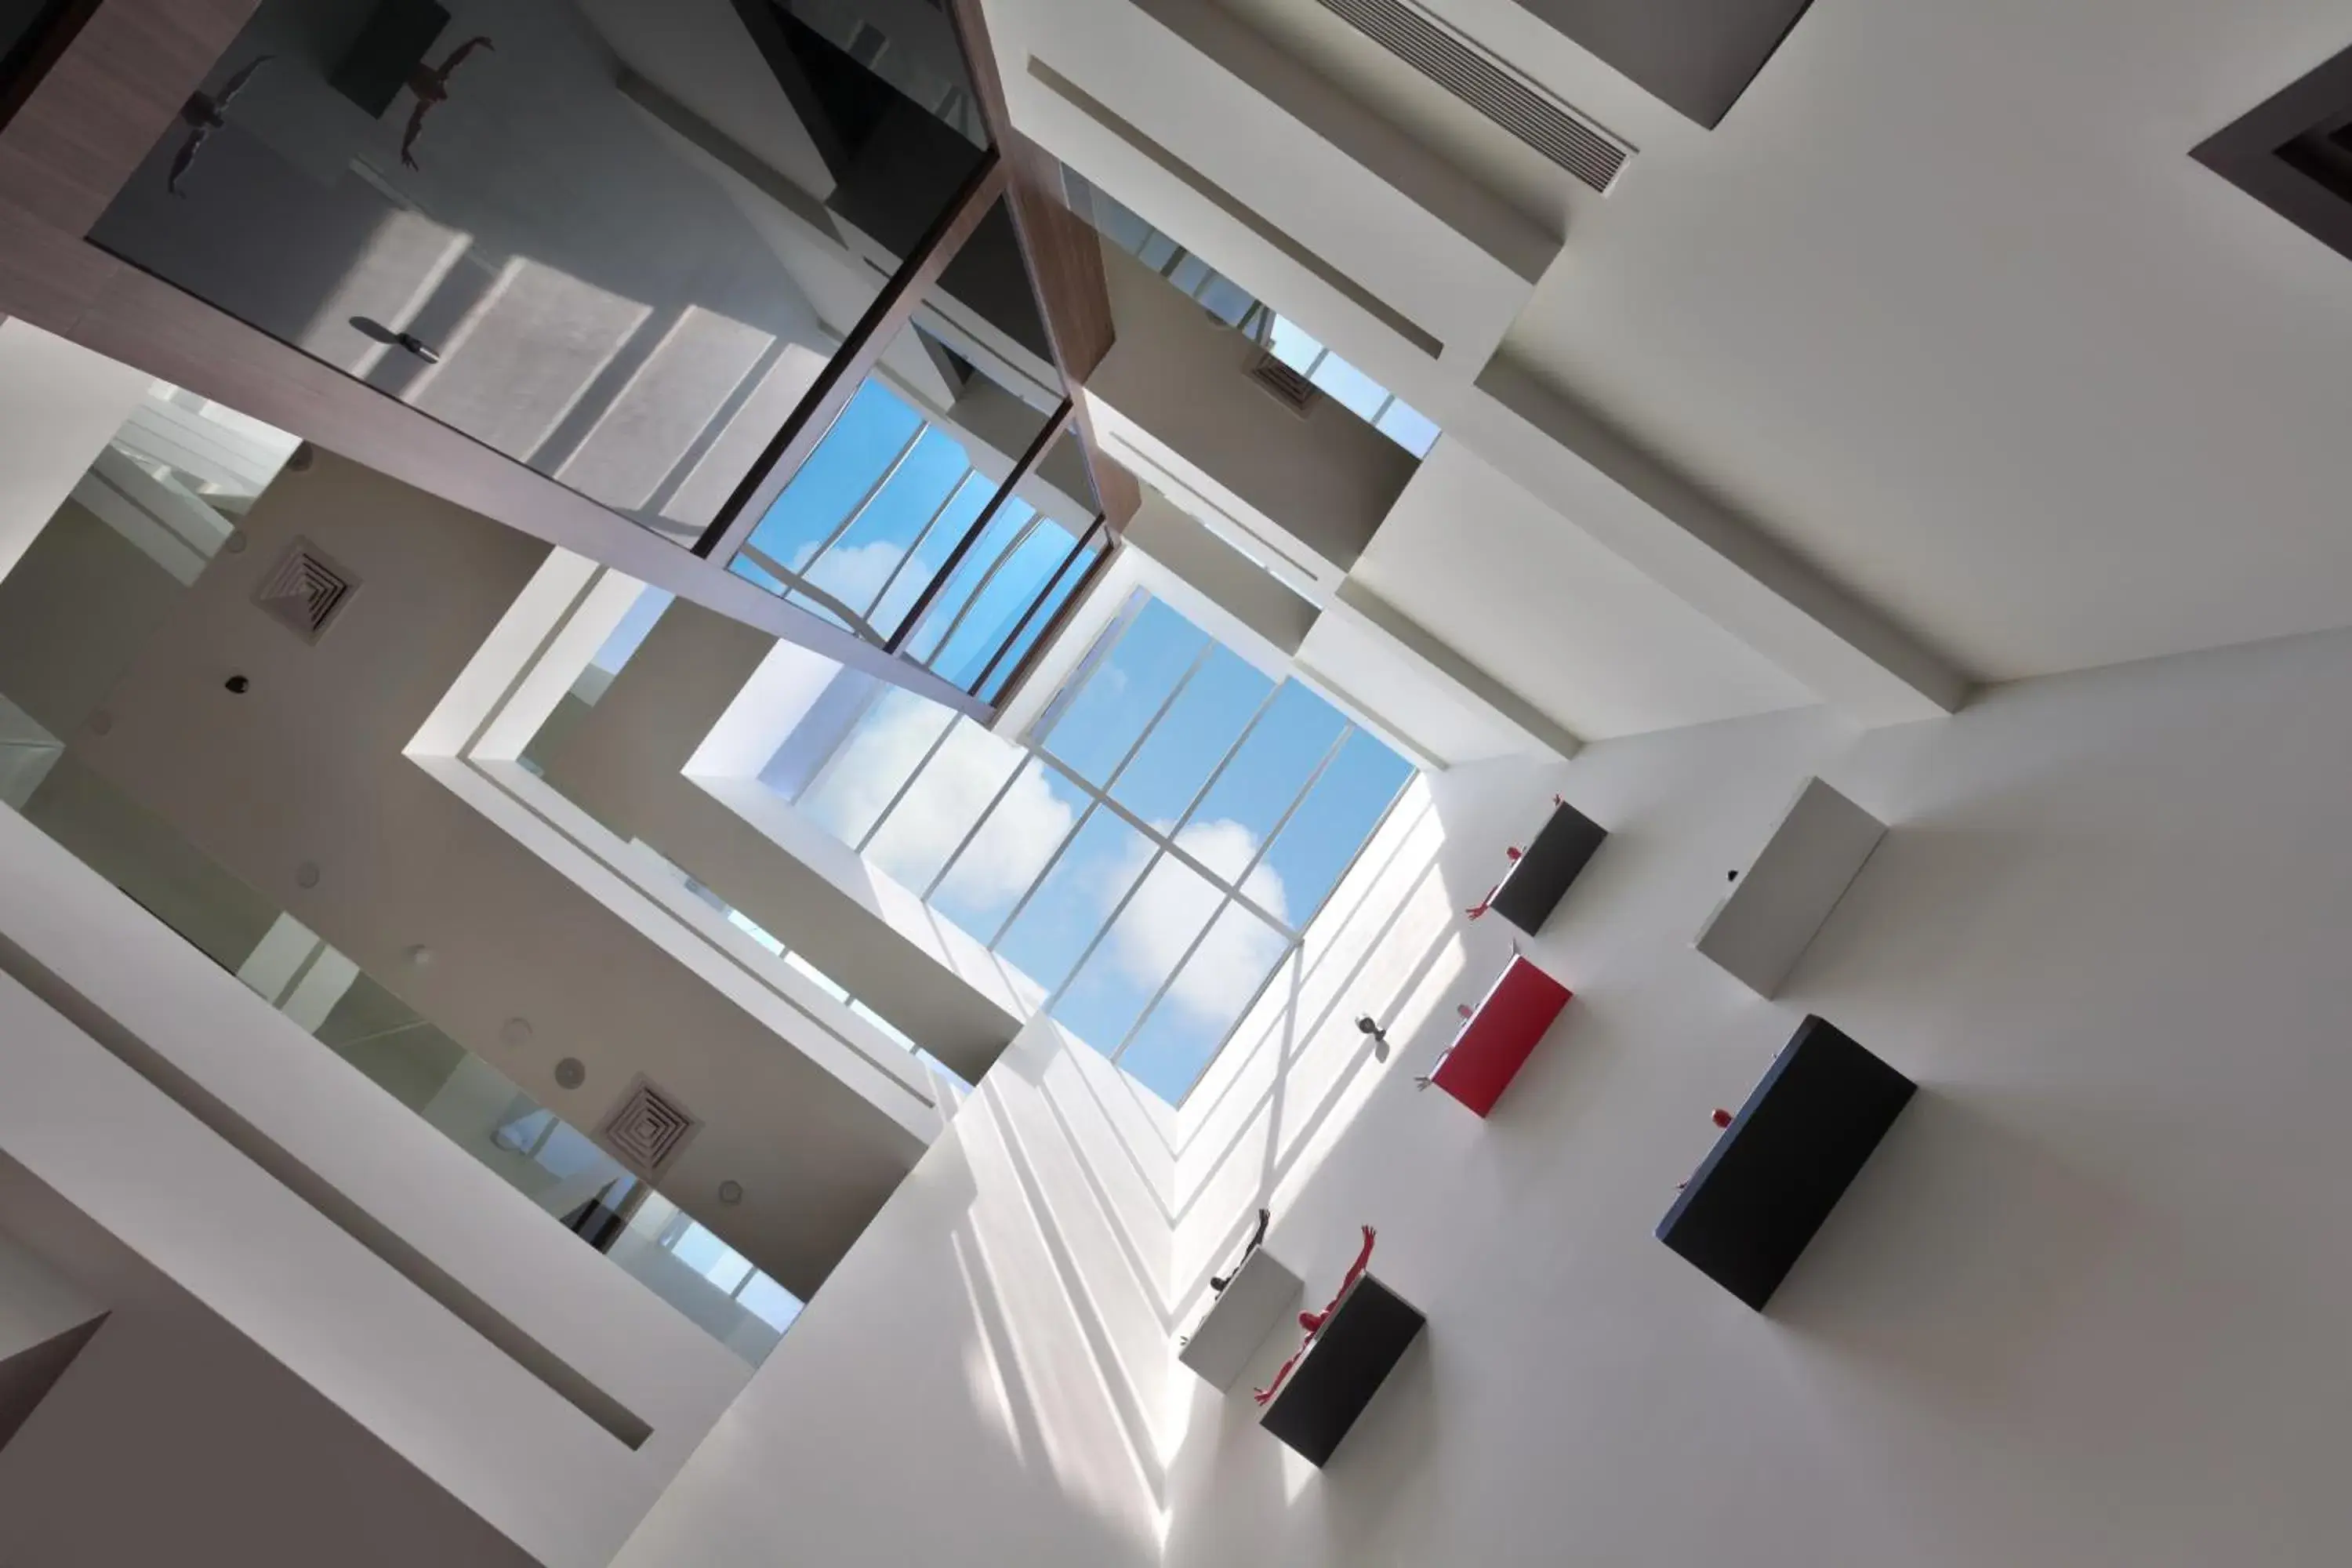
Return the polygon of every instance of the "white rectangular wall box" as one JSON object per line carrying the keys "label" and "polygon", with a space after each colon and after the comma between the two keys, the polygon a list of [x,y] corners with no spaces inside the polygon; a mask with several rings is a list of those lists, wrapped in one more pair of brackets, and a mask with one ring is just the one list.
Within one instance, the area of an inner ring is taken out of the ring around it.
{"label": "white rectangular wall box", "polygon": [[1181,1362],[1221,1392],[1230,1390],[1246,1368],[1255,1351],[1299,1299],[1303,1282],[1261,1246],[1242,1263],[1222,1294],[1218,1295],[1178,1355]]}
{"label": "white rectangular wall box", "polygon": [[1765,998],[1773,997],[1886,831],[1884,825],[1817,777],[1810,780],[1754,861],[1704,926],[1695,942],[1697,950]]}

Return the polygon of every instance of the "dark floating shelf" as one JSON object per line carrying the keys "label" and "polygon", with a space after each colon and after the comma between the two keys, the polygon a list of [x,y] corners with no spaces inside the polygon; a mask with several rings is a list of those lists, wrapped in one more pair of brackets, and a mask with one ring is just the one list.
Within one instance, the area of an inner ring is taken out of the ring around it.
{"label": "dark floating shelf", "polygon": [[1657,1228],[1657,1237],[1749,1307],[1761,1310],[1916,1090],[1915,1083],[1819,1016],[1807,1016]]}
{"label": "dark floating shelf", "polygon": [[1262,1426],[1319,1468],[1327,1463],[1425,1323],[1423,1315],[1368,1273],[1348,1289],[1321,1332],[1263,1415]]}
{"label": "dark floating shelf", "polygon": [[1571,806],[1562,804],[1554,813],[1517,862],[1513,863],[1489,903],[1490,910],[1529,936],[1537,935],[1567,890],[1608,836],[1605,830]]}

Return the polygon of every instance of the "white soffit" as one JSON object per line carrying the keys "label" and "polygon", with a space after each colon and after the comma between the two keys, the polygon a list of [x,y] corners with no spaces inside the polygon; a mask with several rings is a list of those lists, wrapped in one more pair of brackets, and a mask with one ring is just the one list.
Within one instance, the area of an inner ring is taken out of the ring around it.
{"label": "white soffit", "polygon": [[[1283,249],[1234,209],[1243,210],[1439,344],[1453,382],[1476,373],[1529,296],[1530,283],[1126,0],[990,0],[988,19],[1014,122],[1039,143],[1255,295],[1297,319],[1382,383],[1409,391],[1431,380],[1432,354]],[[1118,127],[1047,82],[1061,78],[1120,121]],[[1228,199],[1223,206],[1168,166],[1172,158]],[[1052,74],[1032,73],[1033,56]]]}
{"label": "white soffit", "polygon": [[2346,11],[2329,0],[1998,6],[1906,0],[1814,5],[1716,132],[1701,132],[1657,102],[1609,87],[1612,73],[1507,0],[1448,0],[1454,18],[1643,147],[1637,180],[1578,211],[1572,265],[1553,269],[1511,336],[1510,351],[1979,678],[2010,679],[2352,623],[2352,444],[2343,441],[2344,368],[2352,347],[2352,267],[2190,160],[2193,145],[2346,46]]}
{"label": "white soffit", "polygon": [[1454,440],[1439,441],[1350,575],[1560,726],[1589,741],[1806,705],[1815,694],[1607,550]]}

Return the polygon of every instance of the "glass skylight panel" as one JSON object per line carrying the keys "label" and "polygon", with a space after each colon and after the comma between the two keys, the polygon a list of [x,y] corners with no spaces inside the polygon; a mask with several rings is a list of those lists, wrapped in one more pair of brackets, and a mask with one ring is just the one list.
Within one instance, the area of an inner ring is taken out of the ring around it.
{"label": "glass skylight panel", "polygon": [[1090,802],[1083,789],[1058,769],[1032,755],[1014,776],[1009,787],[930,895],[931,907],[982,942],[989,942],[1075,827]]}
{"label": "glass skylight panel", "polygon": [[[1042,736],[1020,745],[894,689],[866,707],[804,795],[813,815],[1038,986],[1053,1016],[1172,1102],[1181,1100],[1372,834],[1411,772],[1408,763],[1300,682],[1276,682],[1164,605],[1139,592],[1117,615],[1043,720]],[[849,714],[824,699],[806,722],[838,735]]]}
{"label": "glass skylight panel", "polygon": [[1274,690],[1274,681],[1230,649],[1213,646],[1160,721],[1112,785],[1111,795],[1147,821],[1172,828]]}
{"label": "glass skylight panel", "polygon": [[801,807],[835,837],[852,846],[861,843],[955,718],[952,710],[897,687],[884,690],[800,801]]}
{"label": "glass skylight panel", "polygon": [[1087,818],[1060,858],[994,944],[1002,956],[1049,992],[1066,981],[1102,926],[1105,913],[1122,900],[1151,858],[1151,845],[1143,836],[1114,813],[1098,808]]}
{"label": "glass skylight panel", "polygon": [[1238,904],[1229,903],[1118,1056],[1120,1068],[1171,1105],[1181,1103],[1292,947],[1291,941]]}
{"label": "glass skylight panel", "polygon": [[1047,751],[1093,784],[1107,784],[1126,755],[1209,644],[1207,636],[1161,602],[1150,599],[1060,715],[1045,739]]}
{"label": "glass skylight panel", "polygon": [[1290,681],[1278,690],[1265,712],[1186,824],[1202,841],[1198,853],[1221,875],[1235,879],[1307,785],[1347,725],[1343,715],[1305,686]]}
{"label": "glass skylight panel", "polygon": [[919,416],[878,381],[869,380],[854,396],[816,448],[751,531],[751,544],[767,558],[792,571],[803,571],[909,450],[923,425]]}
{"label": "glass skylight panel", "polygon": [[1286,902],[1295,910],[1318,910],[1412,773],[1411,766],[1370,733],[1351,731],[1265,854],[1262,868],[1280,887]]}
{"label": "glass skylight panel", "polygon": [[912,889],[928,887],[991,805],[1025,754],[1023,749],[968,719],[959,719],[933,758],[867,844],[865,853],[885,871]]}
{"label": "glass skylight panel", "polygon": [[961,445],[935,429],[925,429],[837,537],[803,572],[808,580],[861,615],[878,600],[919,538],[971,470]]}
{"label": "glass skylight panel", "polygon": [[1173,856],[1161,855],[1150,868],[1055,1004],[1052,1015],[1079,1037],[1108,1050],[1124,1039],[1223,904],[1223,891]]}

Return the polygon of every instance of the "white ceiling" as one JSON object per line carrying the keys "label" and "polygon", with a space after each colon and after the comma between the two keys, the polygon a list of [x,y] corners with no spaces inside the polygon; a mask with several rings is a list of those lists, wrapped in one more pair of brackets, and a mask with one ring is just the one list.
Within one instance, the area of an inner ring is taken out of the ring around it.
{"label": "white ceiling", "polygon": [[2015,678],[2352,622],[2352,444],[2342,437],[2352,324],[2352,267],[2190,161],[2190,147],[2352,40],[2352,13],[2328,0],[1819,0],[1717,132],[1693,127],[1504,0],[1446,0],[1441,7],[1641,146],[1616,195],[1577,202],[1567,247],[1507,345],[1982,678]]}
{"label": "white ceiling", "polygon": [[1801,705],[1816,700],[1811,692],[1579,531],[1457,442],[1442,438],[1405,490],[1350,575],[1580,738],[1594,740]]}

